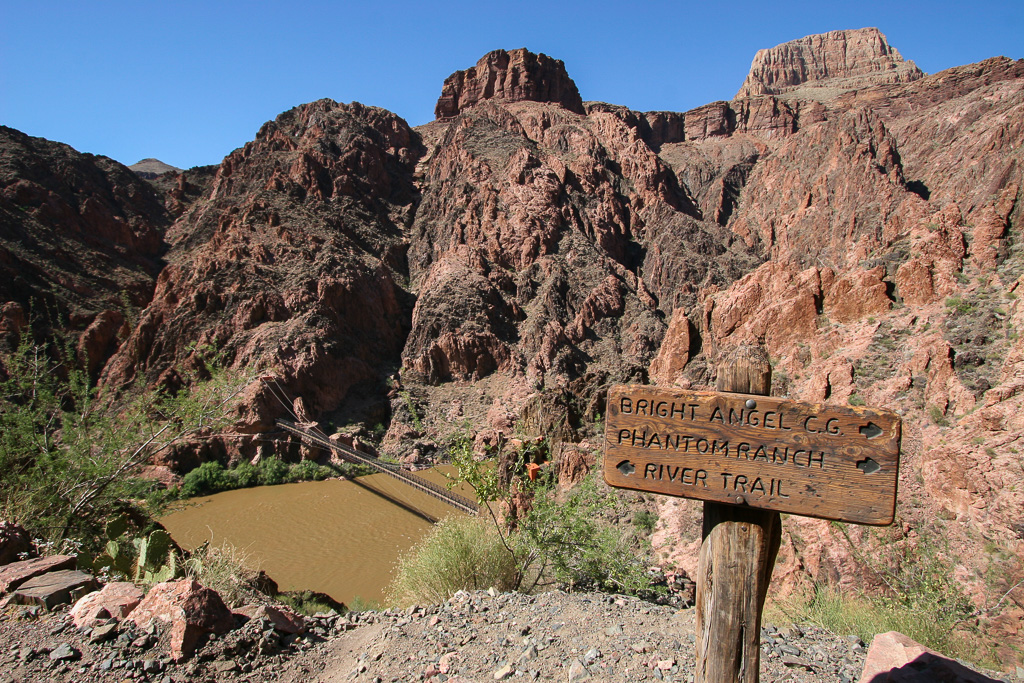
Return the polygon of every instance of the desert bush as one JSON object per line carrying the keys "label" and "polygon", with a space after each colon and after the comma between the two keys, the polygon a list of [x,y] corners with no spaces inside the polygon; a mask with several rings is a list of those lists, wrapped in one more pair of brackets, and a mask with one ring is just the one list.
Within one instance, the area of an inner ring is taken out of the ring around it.
{"label": "desert bush", "polygon": [[651,583],[636,539],[632,538],[606,520],[618,511],[618,498],[592,474],[560,497],[554,483],[546,481],[534,488],[531,508],[520,521],[515,536],[515,543],[526,552],[521,554],[532,561],[532,566],[523,566],[524,575],[533,575],[536,585],[553,584],[573,589],[602,590],[630,594],[643,594],[651,591]]}
{"label": "desert bush", "polygon": [[855,634],[868,643],[876,634],[894,630],[946,655],[988,666],[996,664],[976,625],[976,608],[954,577],[954,562],[950,551],[941,538],[922,537],[912,546],[892,541],[892,530],[878,530],[877,534],[886,534],[876,563],[869,563],[866,558],[860,557],[883,582],[884,589],[876,593],[842,593],[835,587],[818,585],[810,599],[796,599],[779,606],[785,615],[794,620],[816,623],[837,634]]}
{"label": "desert bush", "polygon": [[[47,539],[78,538],[93,542],[102,537],[105,522],[129,508],[145,518],[149,512],[128,501],[144,497],[150,484],[136,478],[139,466],[183,438],[226,424],[231,404],[249,378],[245,373],[230,374],[218,367],[212,355],[203,370],[207,381],[183,372],[187,387],[174,395],[153,391],[139,391],[115,404],[99,400],[85,373],[56,359],[62,355],[56,351],[33,343],[27,332],[16,349],[0,356],[0,512],[25,526],[35,537]],[[73,350],[64,350],[63,357],[73,357]]]}
{"label": "desert bush", "polygon": [[192,497],[211,494],[232,488],[235,481],[220,463],[215,461],[204,463],[187,473],[183,479],[180,488],[182,495]]}
{"label": "desert bush", "polygon": [[239,607],[249,602],[258,591],[254,588],[259,575],[258,569],[254,569],[255,563],[250,554],[228,543],[217,545],[207,542],[192,551],[182,563],[185,575],[206,587],[217,591],[228,607]]}
{"label": "desert bush", "polygon": [[441,603],[458,590],[477,590],[492,587],[501,591],[515,590],[519,584],[519,569],[516,557],[507,550],[495,528],[485,520],[471,517],[451,517],[438,524],[415,546],[400,558],[396,571],[396,577],[389,591],[389,602],[400,605],[419,603]]}
{"label": "desert bush", "polygon": [[633,517],[633,524],[640,530],[645,533],[651,533],[655,528],[659,518],[657,514],[648,510],[638,510]]}
{"label": "desert bush", "polygon": [[[457,471],[452,483],[465,483],[475,491],[482,512],[486,512],[505,552],[517,569],[512,589],[530,592],[538,587],[556,585],[572,589],[595,589],[637,594],[650,593],[651,585],[643,559],[646,555],[639,540],[624,533],[607,520],[618,513],[619,501],[609,487],[598,481],[596,472],[567,493],[559,492],[550,467],[535,481],[526,476],[525,463],[533,451],[521,451],[505,457],[506,471],[499,471],[494,462],[477,460],[473,455],[471,440],[459,435],[449,446],[448,453]],[[512,501],[529,499],[529,509],[515,517],[510,514],[500,516],[494,511],[520,509]]]}
{"label": "desert bush", "polygon": [[259,481],[259,474],[257,468],[247,461],[242,461],[233,469],[232,473],[236,487],[241,488],[248,488],[258,485]]}
{"label": "desert bush", "polygon": [[331,476],[332,472],[329,468],[318,465],[315,461],[304,460],[290,466],[286,479],[288,482],[309,481],[321,481]]}
{"label": "desert bush", "polygon": [[945,655],[990,666],[995,663],[988,657],[988,652],[977,636],[956,620],[928,601],[936,595],[922,595],[912,600],[889,599],[861,594],[843,594],[833,587],[818,586],[812,598],[804,604],[791,604],[782,611],[793,620],[815,623],[837,634],[855,634],[868,644],[876,634],[892,631],[897,631]]}
{"label": "desert bush", "polygon": [[277,458],[262,458],[257,466],[257,480],[260,485],[278,485],[286,482],[288,475],[289,469],[287,464]]}

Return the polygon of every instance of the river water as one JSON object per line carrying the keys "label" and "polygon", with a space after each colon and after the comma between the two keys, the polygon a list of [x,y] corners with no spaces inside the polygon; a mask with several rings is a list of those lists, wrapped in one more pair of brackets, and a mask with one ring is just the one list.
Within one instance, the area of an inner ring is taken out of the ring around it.
{"label": "river water", "polygon": [[[463,513],[382,473],[351,480],[332,480],[240,489],[194,499],[160,520],[177,543],[189,551],[209,540],[214,545],[229,543],[248,555],[251,568],[264,570],[284,590],[310,590],[322,592],[350,606],[357,597],[364,602],[383,602],[398,557],[423,537],[432,526],[431,520]],[[439,468],[416,474],[438,484],[446,481]]]}

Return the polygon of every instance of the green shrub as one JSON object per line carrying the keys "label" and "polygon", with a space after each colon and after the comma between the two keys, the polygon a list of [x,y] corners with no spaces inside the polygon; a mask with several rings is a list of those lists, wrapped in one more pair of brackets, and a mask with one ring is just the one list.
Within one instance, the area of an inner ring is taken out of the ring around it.
{"label": "green shrub", "polygon": [[257,480],[260,485],[278,485],[286,482],[289,471],[288,465],[279,459],[271,457],[261,459],[257,466],[258,475]]}
{"label": "green shrub", "polygon": [[819,586],[809,603],[793,612],[787,610],[787,616],[815,623],[837,634],[855,634],[868,644],[876,634],[897,630],[918,642],[949,656],[990,665],[994,664],[986,650],[971,633],[957,628],[959,624],[955,616],[944,611],[941,605],[929,601],[935,597],[946,600],[949,596],[937,596],[933,593],[921,595],[911,600],[887,599],[862,595],[843,595],[834,589]]}
{"label": "green shrub", "polygon": [[233,488],[233,481],[231,477],[220,463],[215,461],[202,464],[185,475],[180,488],[183,495],[187,497],[193,497],[207,495]]}
{"label": "green shrub", "polygon": [[946,655],[971,661],[984,666],[996,665],[990,651],[976,627],[976,608],[954,575],[957,560],[941,532],[924,534],[913,544],[898,540],[898,524],[893,528],[875,531],[881,544],[873,562],[860,555],[857,545],[846,535],[842,525],[837,525],[861,562],[883,583],[884,589],[874,594],[853,593],[843,594],[833,587],[817,586],[813,596],[807,603],[794,602],[777,606],[791,619],[816,623],[837,634],[855,634],[868,643],[876,634],[894,630]]}
{"label": "green shrub", "polygon": [[645,533],[651,533],[654,529],[659,517],[657,514],[647,510],[640,510],[634,515],[633,522],[636,527]]}
{"label": "green shrub", "polygon": [[389,601],[397,605],[443,602],[458,590],[477,590],[492,587],[500,591],[514,590],[520,583],[519,568],[515,557],[509,553],[494,527],[486,520],[470,517],[450,517],[435,526],[424,539],[399,559],[395,579],[389,591]]}
{"label": "green shrub", "polygon": [[943,413],[942,409],[935,405],[928,405],[928,412],[931,419],[936,425],[944,427],[949,426],[949,422],[945,414]]}
{"label": "green shrub", "polygon": [[321,481],[332,475],[331,469],[318,465],[315,461],[305,460],[290,466],[286,479],[288,482],[309,481],[313,480],[317,481]]}
{"label": "green shrub", "polygon": [[552,583],[574,589],[601,590],[633,594],[647,593],[652,588],[643,560],[644,554],[631,539],[605,520],[606,515],[614,512],[619,502],[607,486],[598,483],[595,476],[589,476],[564,496],[564,500],[559,500],[555,485],[549,484],[536,488],[531,509],[521,521],[516,536],[516,542],[525,549],[524,557],[536,559],[538,565],[522,572],[535,574],[538,584]]}
{"label": "green shrub", "polygon": [[[506,471],[502,472],[490,462],[477,461],[473,456],[471,440],[460,436],[451,443],[447,452],[458,472],[452,481],[467,484],[475,491],[482,511],[487,510],[507,553],[518,567],[519,584],[514,589],[530,591],[539,585],[560,585],[568,588],[608,590],[636,594],[650,592],[651,586],[643,559],[647,554],[640,541],[623,533],[604,518],[622,513],[619,501],[610,488],[597,482],[596,472],[566,494],[560,495],[552,478],[553,467],[544,468],[540,480],[532,481],[523,476],[528,453],[522,450],[509,455]],[[513,498],[524,495],[532,497],[529,510],[519,518],[507,514],[500,522],[493,512],[495,508],[514,510]]]}
{"label": "green shrub", "polygon": [[256,467],[247,461],[243,461],[230,471],[230,474],[234,480],[234,486],[237,488],[248,488],[258,485],[259,481],[259,473]]}

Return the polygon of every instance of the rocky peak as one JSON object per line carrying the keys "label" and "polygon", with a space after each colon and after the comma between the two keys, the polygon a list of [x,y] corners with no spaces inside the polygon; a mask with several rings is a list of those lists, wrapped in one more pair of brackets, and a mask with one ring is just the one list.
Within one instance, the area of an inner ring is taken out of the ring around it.
{"label": "rocky peak", "polygon": [[887,83],[907,83],[921,78],[924,74],[912,61],[906,61],[877,28],[865,28],[854,30],[843,30],[808,36],[757,52],[748,75],[736,98],[764,95],[792,94],[799,89],[803,96],[811,95],[826,96],[852,89]]}
{"label": "rocky peak", "polygon": [[496,50],[487,54],[478,61],[475,67],[462,71],[456,71],[445,80],[442,91],[435,108],[435,116],[439,119],[453,117],[465,109],[485,100],[550,102],[576,113],[585,114],[581,97],[575,84],[567,73],[563,62],[543,54],[535,54],[523,48],[510,51]]}
{"label": "rocky peak", "polygon": [[130,166],[128,168],[141,177],[147,179],[154,179],[165,173],[172,172],[179,173],[183,170],[173,166],[154,158],[145,158]]}

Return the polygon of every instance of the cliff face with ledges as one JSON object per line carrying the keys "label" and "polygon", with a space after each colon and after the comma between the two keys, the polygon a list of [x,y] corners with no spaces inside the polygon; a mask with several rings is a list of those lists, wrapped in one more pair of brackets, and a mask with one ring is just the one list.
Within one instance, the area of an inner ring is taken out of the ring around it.
{"label": "cliff face with ledges", "polygon": [[[255,140],[224,159],[206,195],[169,229],[170,261],[160,276],[152,302],[132,334],[105,370],[104,383],[122,387],[136,378],[171,386],[178,381],[176,369],[194,364],[192,348],[208,346],[221,350],[233,367],[262,367],[314,416],[342,407],[354,386],[377,387],[394,364],[408,331],[409,298],[399,283],[407,277],[405,232],[416,197],[411,174],[420,150],[418,139],[401,119],[380,109],[323,100],[293,109],[263,126]],[[265,388],[251,391],[237,427],[242,432],[264,431],[287,410],[269,397]],[[385,406],[379,399],[375,409],[378,420]]]}
{"label": "cliff face with ledges", "polygon": [[435,115],[438,119],[451,117],[480,102],[490,100],[509,102],[524,101],[533,101],[557,104],[572,112],[583,113],[583,104],[575,84],[567,74],[562,62],[542,54],[534,54],[525,49],[510,50],[497,50],[489,53],[480,59],[474,67],[454,73],[445,80],[442,91],[435,108]]}
{"label": "cliff face with ledges", "polygon": [[900,53],[889,45],[884,35],[876,27],[855,30],[837,31],[809,36],[760,51],[756,54],[746,80],[737,94],[736,99],[760,95],[780,95],[794,92],[804,85],[823,90],[843,90],[860,89],[881,84],[910,82],[924,75],[912,62],[904,61]]}
{"label": "cliff face with ledges", "polygon": [[69,328],[75,332],[79,360],[94,377],[129,331],[124,325],[131,315],[149,302],[164,252],[163,234],[171,220],[156,191],[131,171],[109,158],[79,153],[65,145],[28,136],[9,128],[0,127],[0,344],[15,345],[22,329],[33,319],[37,325]]}

